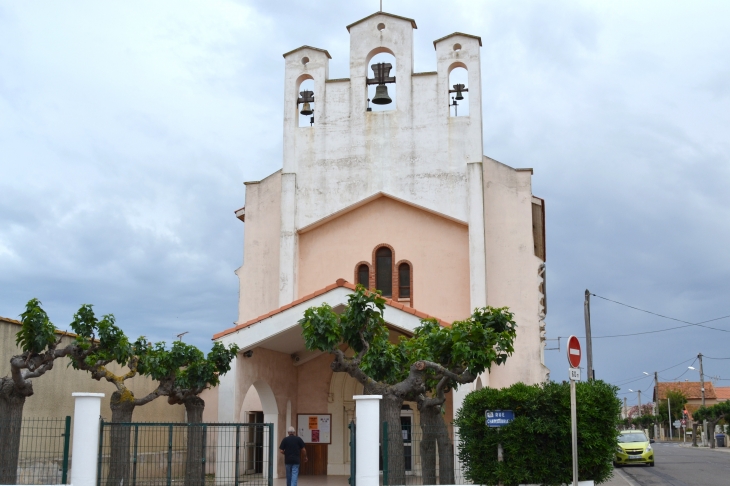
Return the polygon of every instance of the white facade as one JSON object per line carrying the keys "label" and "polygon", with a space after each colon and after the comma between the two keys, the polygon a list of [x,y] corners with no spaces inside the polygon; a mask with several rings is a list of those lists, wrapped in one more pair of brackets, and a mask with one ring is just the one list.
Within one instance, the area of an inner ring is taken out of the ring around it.
{"label": "white facade", "polygon": [[[544,287],[544,202],[531,194],[532,169],[514,169],[483,155],[480,48],[481,38],[459,32],[435,41],[435,72],[413,73],[413,31],[415,20],[379,12],[348,26],[350,34],[350,78],[329,80],[327,50],[305,46],[285,54],[284,152],[282,169],[262,181],[247,183],[245,207],[235,213],[246,223],[243,266],[236,271],[240,281],[238,325],[214,337],[255,352],[251,360],[238,359],[237,370],[225,376],[220,388],[219,421],[239,420],[248,387],[255,386],[271,420],[278,416],[277,433],[281,437],[285,426],[299,410],[310,413],[330,412],[341,433],[330,446],[329,472],[343,474],[348,461],[343,430],[352,414],[352,396],[359,390],[328,371],[326,357],[306,352],[295,324],[305,309],[323,300],[334,306],[343,302],[362,264],[375,273],[375,250],[385,245],[393,251],[393,293],[386,322],[406,333],[426,314],[451,322],[468,317],[476,306],[510,307],[518,326],[515,352],[506,364],[482,375],[478,382],[453,394],[448,413],[459,407],[466,392],[481,386],[503,387],[519,381],[531,384],[546,380],[549,372],[543,363],[545,302]],[[371,59],[382,52],[395,57],[395,84],[386,85],[397,93],[394,110],[368,111],[366,78],[372,77]],[[451,117],[449,75],[455,67],[468,70],[468,116]],[[298,96],[305,80],[314,82],[314,125],[300,128]],[[288,376],[270,375],[267,383],[251,370],[259,366],[263,375],[278,357],[285,362],[292,356],[303,359],[282,370]],[[411,271],[406,293],[396,269],[403,262]],[[317,393],[313,373],[326,382]],[[398,325],[398,319],[409,321],[407,326]]]}

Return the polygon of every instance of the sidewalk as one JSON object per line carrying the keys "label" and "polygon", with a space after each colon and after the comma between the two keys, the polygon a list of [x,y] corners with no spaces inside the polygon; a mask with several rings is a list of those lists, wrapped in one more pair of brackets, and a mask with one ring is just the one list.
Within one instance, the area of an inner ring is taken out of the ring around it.
{"label": "sidewalk", "polygon": [[635,483],[627,478],[620,469],[614,469],[614,473],[612,478],[608,481],[602,484],[602,486],[636,486]]}
{"label": "sidewalk", "polygon": [[[730,448],[724,447],[716,447],[712,450],[709,446],[705,447],[699,446],[693,449],[705,450],[708,450],[713,451],[722,452],[730,454]],[[693,448],[691,444],[692,443],[689,443],[685,445],[683,444],[679,444],[680,447],[687,448]]]}

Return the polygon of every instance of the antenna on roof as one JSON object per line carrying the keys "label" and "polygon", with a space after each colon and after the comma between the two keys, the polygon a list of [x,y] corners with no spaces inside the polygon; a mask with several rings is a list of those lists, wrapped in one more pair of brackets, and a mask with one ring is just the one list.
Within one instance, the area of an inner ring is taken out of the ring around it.
{"label": "antenna on roof", "polygon": [[382,0],[380,0],[380,12],[384,11],[383,10],[382,5]]}

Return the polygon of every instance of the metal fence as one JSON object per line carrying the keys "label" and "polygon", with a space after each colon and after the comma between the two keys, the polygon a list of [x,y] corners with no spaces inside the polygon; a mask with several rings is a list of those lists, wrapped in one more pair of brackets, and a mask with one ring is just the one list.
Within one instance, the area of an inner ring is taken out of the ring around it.
{"label": "metal fence", "polygon": [[[19,432],[14,421],[0,421],[0,436],[2,455],[0,459],[0,467],[4,481],[15,481],[11,484],[33,485],[46,484],[67,484],[69,477],[69,457],[71,416],[63,418],[27,418],[22,420]],[[18,447],[13,446],[13,442],[19,439]]]}
{"label": "metal fence", "polygon": [[463,475],[461,464],[455,456],[454,452],[457,445],[453,443],[453,431],[452,427],[441,428],[422,425],[411,425],[407,423],[402,424],[400,430],[389,430],[387,421],[382,423],[381,456],[382,484],[386,486],[399,485],[434,485],[439,484],[460,485],[471,484]]}
{"label": "metal fence", "polygon": [[274,442],[272,425],[259,423],[245,424],[204,423],[198,424],[176,423],[113,423],[101,421],[97,481],[98,486],[247,486],[272,486]]}

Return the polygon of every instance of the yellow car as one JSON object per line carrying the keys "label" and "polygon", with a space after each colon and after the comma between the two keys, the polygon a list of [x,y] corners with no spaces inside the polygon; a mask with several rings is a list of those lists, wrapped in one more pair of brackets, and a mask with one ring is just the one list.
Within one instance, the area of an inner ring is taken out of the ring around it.
{"label": "yellow car", "polygon": [[618,438],[618,442],[614,462],[614,466],[619,467],[629,464],[647,464],[652,467],[654,466],[654,452],[651,445],[654,441],[647,438],[644,432],[640,430],[628,430],[620,432]]}

